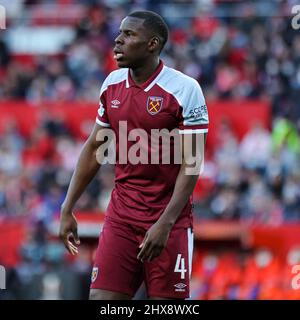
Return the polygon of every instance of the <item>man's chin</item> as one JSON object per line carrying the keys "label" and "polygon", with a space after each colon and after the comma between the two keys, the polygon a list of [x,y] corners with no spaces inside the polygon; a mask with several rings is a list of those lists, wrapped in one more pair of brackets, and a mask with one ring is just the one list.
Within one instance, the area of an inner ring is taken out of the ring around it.
{"label": "man's chin", "polygon": [[117,66],[120,68],[128,68],[129,67],[128,63],[127,63],[124,61],[117,61]]}

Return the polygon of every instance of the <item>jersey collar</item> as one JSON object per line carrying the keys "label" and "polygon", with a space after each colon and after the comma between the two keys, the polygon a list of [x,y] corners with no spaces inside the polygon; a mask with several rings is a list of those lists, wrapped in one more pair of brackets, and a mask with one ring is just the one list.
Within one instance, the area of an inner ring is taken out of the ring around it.
{"label": "jersey collar", "polygon": [[133,80],[130,73],[130,70],[128,69],[127,77],[126,82],[126,88],[133,87],[133,86],[138,87],[142,89],[147,92],[148,91],[154,86],[159,75],[163,69],[165,67],[161,59],[158,67],[154,73],[147,81],[140,85],[137,85]]}

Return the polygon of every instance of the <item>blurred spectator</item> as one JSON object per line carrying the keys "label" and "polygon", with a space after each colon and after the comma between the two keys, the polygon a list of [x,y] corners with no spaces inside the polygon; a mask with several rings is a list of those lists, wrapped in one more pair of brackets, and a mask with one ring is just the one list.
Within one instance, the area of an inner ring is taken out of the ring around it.
{"label": "blurred spectator", "polygon": [[242,165],[249,169],[260,169],[264,170],[270,157],[271,153],[271,140],[270,133],[265,129],[264,129],[260,123],[255,123],[250,131],[246,134],[241,142],[239,149],[239,153],[241,160]]}
{"label": "blurred spectator", "polygon": [[286,118],[277,118],[279,119],[275,119],[272,136],[273,141],[273,145],[275,152],[283,151],[281,150],[285,148],[286,148],[291,152],[296,154],[300,154],[300,139],[298,131],[296,126],[293,122]]}

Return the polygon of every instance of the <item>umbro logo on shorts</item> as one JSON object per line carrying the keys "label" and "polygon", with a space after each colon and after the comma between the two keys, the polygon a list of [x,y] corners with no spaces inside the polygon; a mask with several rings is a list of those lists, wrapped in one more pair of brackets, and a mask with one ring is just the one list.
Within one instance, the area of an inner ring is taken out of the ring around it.
{"label": "umbro logo on shorts", "polygon": [[184,292],[186,289],[185,288],[187,285],[183,283],[178,283],[173,286],[177,289],[174,290],[177,292]]}
{"label": "umbro logo on shorts", "polygon": [[97,280],[98,272],[98,267],[94,267],[92,271],[91,281],[92,283],[95,282],[96,278]]}
{"label": "umbro logo on shorts", "polygon": [[119,108],[120,106],[120,101],[116,99],[112,101],[111,102],[111,108]]}

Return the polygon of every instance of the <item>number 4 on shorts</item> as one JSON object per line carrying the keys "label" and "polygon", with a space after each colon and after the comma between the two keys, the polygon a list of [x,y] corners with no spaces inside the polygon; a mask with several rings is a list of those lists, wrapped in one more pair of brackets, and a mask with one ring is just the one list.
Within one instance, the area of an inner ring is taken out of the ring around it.
{"label": "number 4 on shorts", "polygon": [[181,273],[181,279],[184,279],[185,278],[185,274],[187,271],[187,269],[185,269],[185,259],[180,257],[183,255],[178,253],[177,258],[175,266],[174,272],[178,272]]}

